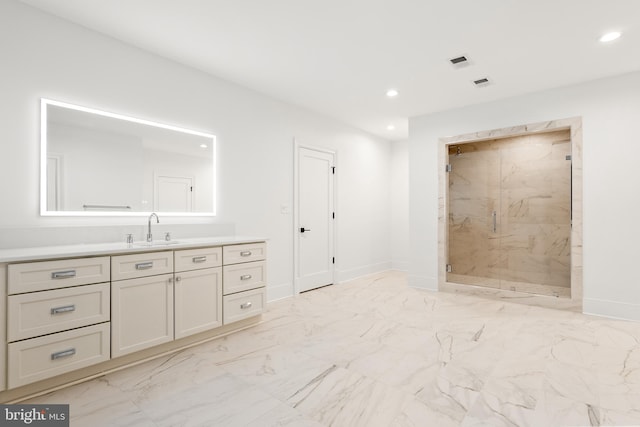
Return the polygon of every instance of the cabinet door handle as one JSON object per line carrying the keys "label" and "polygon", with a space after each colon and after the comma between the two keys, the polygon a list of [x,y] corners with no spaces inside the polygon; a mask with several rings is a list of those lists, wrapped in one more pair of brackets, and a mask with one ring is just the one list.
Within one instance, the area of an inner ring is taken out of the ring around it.
{"label": "cabinet door handle", "polygon": [[492,212],[493,229],[493,233],[496,233],[497,229],[497,212],[495,211]]}
{"label": "cabinet door handle", "polygon": [[150,262],[146,262],[140,263],[135,264],[136,271],[137,270],[144,270],[149,269],[153,267],[153,263],[151,260]]}
{"label": "cabinet door handle", "polygon": [[247,309],[252,307],[252,303],[251,302],[247,302],[240,305],[241,310],[242,309]]}
{"label": "cabinet door handle", "polygon": [[54,353],[51,354],[51,360],[56,360],[58,359],[72,356],[76,354],[76,350],[74,347],[70,349]]}
{"label": "cabinet door handle", "polygon": [[50,312],[52,316],[53,315],[75,311],[76,309],[75,305],[71,305],[63,306],[59,307],[51,308]]}
{"label": "cabinet door handle", "polygon": [[200,256],[196,257],[193,257],[192,260],[193,263],[201,263],[206,262],[207,258],[206,256]]}
{"label": "cabinet door handle", "polygon": [[241,253],[240,251],[240,256],[244,257],[251,256],[252,254],[252,252],[250,251],[242,251]]}
{"label": "cabinet door handle", "polygon": [[66,271],[52,272],[52,276],[51,274],[52,279],[61,279],[72,278],[76,276],[76,271],[74,270],[70,270]]}
{"label": "cabinet door handle", "polygon": [[252,275],[248,274],[246,275],[244,275],[240,276],[240,280],[248,280],[252,278]]}

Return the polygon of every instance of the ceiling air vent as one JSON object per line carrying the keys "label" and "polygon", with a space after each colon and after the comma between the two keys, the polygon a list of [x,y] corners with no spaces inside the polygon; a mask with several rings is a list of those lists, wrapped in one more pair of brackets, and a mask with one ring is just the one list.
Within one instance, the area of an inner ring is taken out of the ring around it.
{"label": "ceiling air vent", "polygon": [[469,60],[464,54],[460,56],[449,59],[449,61],[452,65],[455,68],[459,68],[467,66],[470,64]]}
{"label": "ceiling air vent", "polygon": [[490,82],[488,78],[482,78],[480,79],[474,80],[473,82],[475,86],[480,87],[486,86],[490,84]]}

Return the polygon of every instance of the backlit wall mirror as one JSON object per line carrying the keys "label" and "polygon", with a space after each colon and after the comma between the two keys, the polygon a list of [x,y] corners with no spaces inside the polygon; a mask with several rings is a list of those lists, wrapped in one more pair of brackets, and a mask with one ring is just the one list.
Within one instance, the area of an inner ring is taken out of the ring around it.
{"label": "backlit wall mirror", "polygon": [[176,216],[195,216],[216,215],[215,185],[215,135],[46,99],[41,99],[41,214],[63,216],[123,216],[146,215],[153,212]]}

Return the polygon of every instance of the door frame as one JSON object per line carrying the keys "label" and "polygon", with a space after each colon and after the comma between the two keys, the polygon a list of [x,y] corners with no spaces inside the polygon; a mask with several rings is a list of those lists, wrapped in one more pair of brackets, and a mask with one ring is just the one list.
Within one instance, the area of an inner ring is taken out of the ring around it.
{"label": "door frame", "polygon": [[[293,250],[293,275],[294,295],[298,295],[300,291],[299,252],[298,230],[300,226],[299,197],[299,157],[301,148],[317,151],[323,153],[332,155],[334,165],[338,171],[338,155],[337,151],[328,149],[327,148],[300,143],[296,138],[293,139],[294,149],[294,177],[293,182],[294,186],[293,191]],[[334,285],[336,278],[336,269],[338,257],[336,241],[339,217],[338,213],[337,192],[338,184],[335,173],[333,179],[333,200],[334,212],[336,212],[336,217],[333,223],[333,240],[333,253],[336,259],[336,263],[332,264],[332,276]]]}
{"label": "door frame", "polygon": [[[47,195],[45,199],[46,203],[46,211],[57,211],[64,210],[64,196],[63,192],[64,184],[63,186],[64,172],[64,154],[56,153],[49,152],[47,155]],[[55,182],[51,183],[48,176],[50,163],[51,162],[55,164],[55,169],[54,173],[55,177]],[[50,208],[49,204],[50,190],[55,191],[54,200],[56,207]]]}
{"label": "door frame", "polygon": [[[523,302],[550,307],[582,310],[583,300],[583,270],[582,247],[583,211],[582,200],[583,177],[582,155],[582,117],[571,118],[542,122],[440,138],[438,149],[438,174],[439,178],[438,223],[438,291],[473,293],[500,298],[511,298],[515,295],[525,295],[529,297]],[[558,298],[491,288],[484,288],[447,282],[446,269],[448,250],[448,217],[449,213],[448,200],[448,179],[446,170],[449,146],[453,145],[519,136],[536,133],[544,133],[568,129],[571,133],[571,178],[572,182],[571,197],[572,216],[571,229],[571,298]]]}

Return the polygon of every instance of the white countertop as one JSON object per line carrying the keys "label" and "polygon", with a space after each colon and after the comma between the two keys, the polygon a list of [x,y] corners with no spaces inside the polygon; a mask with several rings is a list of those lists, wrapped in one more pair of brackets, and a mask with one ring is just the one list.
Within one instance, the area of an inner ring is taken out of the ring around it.
{"label": "white countertop", "polygon": [[177,243],[166,245],[162,244],[150,246],[142,242],[135,242],[134,244],[120,243],[82,244],[59,246],[47,246],[27,248],[0,249],[0,263],[53,259],[70,257],[93,256],[156,251],[161,251],[199,247],[228,245],[266,241],[266,238],[239,236],[221,236],[214,237],[175,239]]}

